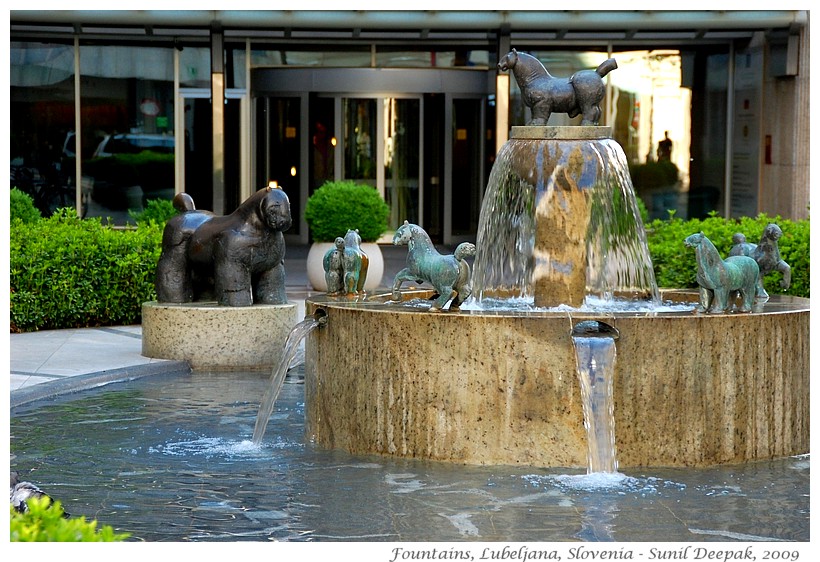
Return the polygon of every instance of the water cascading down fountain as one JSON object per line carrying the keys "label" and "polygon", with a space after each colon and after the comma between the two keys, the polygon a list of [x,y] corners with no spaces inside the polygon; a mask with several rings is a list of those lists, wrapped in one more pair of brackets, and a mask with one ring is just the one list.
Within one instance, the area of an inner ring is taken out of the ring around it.
{"label": "water cascading down fountain", "polygon": [[[317,296],[305,301],[308,315],[320,310],[327,324],[305,339],[305,414],[307,435],[316,445],[359,452],[477,464],[516,464],[549,467],[587,467],[588,471],[616,471],[619,466],[705,466],[801,454],[809,450],[808,300],[774,295],[748,313],[698,312],[696,291],[658,291],[625,157],[607,127],[599,127],[593,106],[580,111],[558,107],[553,110],[584,114],[584,126],[546,127],[549,113],[531,105],[535,124],[514,128],[494,163],[482,205],[472,278],[472,297],[457,310],[430,308],[431,291],[412,291],[356,298]],[[610,380],[590,393],[608,395],[612,426],[597,430],[611,446],[611,458],[594,467],[588,457],[592,444],[584,428],[600,422],[584,417],[583,378],[596,383],[603,358],[612,356]],[[511,52],[498,67],[513,70],[526,96],[524,53]],[[590,355],[602,343],[617,345],[617,364],[612,350]],[[600,77],[615,66],[608,60],[596,72]]]}

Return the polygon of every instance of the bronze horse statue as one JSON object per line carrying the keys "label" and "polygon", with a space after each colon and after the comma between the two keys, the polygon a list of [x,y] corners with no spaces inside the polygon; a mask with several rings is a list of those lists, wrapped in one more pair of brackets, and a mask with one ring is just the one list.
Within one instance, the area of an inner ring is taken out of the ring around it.
{"label": "bronze horse statue", "polygon": [[731,303],[730,299],[739,293],[742,298],[742,310],[749,313],[753,307],[759,276],[759,265],[753,258],[746,256],[732,256],[722,260],[714,244],[701,232],[690,235],[684,240],[684,244],[695,249],[696,259],[698,265],[696,280],[700,288],[700,300],[698,310],[702,312],[725,312]]}
{"label": "bronze horse statue", "polygon": [[436,290],[435,299],[430,308],[430,312],[440,312],[449,301],[449,310],[458,310],[460,305],[472,294],[470,267],[465,258],[475,255],[476,248],[474,244],[465,242],[458,245],[453,254],[443,255],[438,252],[428,234],[420,226],[404,221],[403,225],[394,234],[393,245],[408,245],[407,267],[396,273],[392,289],[393,300],[401,300],[400,286],[404,281],[429,282]]}
{"label": "bronze horse statue", "polygon": [[500,71],[512,70],[521,91],[525,105],[532,110],[532,118],[528,125],[546,125],[552,112],[567,113],[571,118],[582,114],[582,125],[597,125],[601,116],[600,103],[606,93],[603,78],[618,66],[614,58],[609,58],[599,65],[596,70],[580,70],[568,78],[553,77],[538,59],[526,53],[519,53],[514,49],[501,59],[497,66]]}

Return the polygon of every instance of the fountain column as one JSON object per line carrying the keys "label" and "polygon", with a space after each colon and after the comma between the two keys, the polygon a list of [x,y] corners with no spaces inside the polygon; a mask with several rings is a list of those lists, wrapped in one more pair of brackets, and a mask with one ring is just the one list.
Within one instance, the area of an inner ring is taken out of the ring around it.
{"label": "fountain column", "polygon": [[514,296],[532,298],[536,307],[581,306],[588,295],[608,298],[618,291],[657,300],[657,289],[625,157],[621,148],[611,137],[610,128],[597,126],[523,126],[512,128],[510,138],[500,150],[489,181],[478,232],[477,251],[473,280],[473,293],[477,298]]}

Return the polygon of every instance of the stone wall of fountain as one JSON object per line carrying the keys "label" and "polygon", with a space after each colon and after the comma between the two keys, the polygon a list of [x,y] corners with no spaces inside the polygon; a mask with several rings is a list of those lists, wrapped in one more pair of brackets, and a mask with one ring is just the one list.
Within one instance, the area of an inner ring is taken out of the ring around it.
{"label": "stone wall of fountain", "polygon": [[609,315],[575,313],[489,314],[464,311],[457,314],[419,312],[377,302],[350,304],[341,299],[311,298],[308,309],[326,308],[328,324],[306,339],[306,415],[308,436],[319,445],[359,453],[372,453],[480,464],[524,464],[536,466],[585,467],[587,447],[580,392],[570,333],[575,322],[585,318],[602,319],[620,332],[614,383],[616,444],[620,466],[700,466],[775,458],[809,451],[809,308],[806,299],[772,296],[767,313],[702,315],[691,314]]}

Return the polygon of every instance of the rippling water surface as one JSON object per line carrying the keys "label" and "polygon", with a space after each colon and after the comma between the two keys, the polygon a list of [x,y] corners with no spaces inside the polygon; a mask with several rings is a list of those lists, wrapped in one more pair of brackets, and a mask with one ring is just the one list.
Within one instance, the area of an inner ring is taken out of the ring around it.
{"label": "rippling water surface", "polygon": [[304,391],[299,368],[289,372],[260,446],[251,440],[261,399],[269,383],[269,373],[201,373],[157,376],[108,386],[12,409],[10,423],[11,467],[61,500],[67,511],[132,534],[131,541],[529,541],[807,541],[809,537],[809,494],[810,464],[808,456],[709,469],[620,469],[620,473],[587,475],[583,469],[568,470],[513,466],[476,466],[364,456],[319,449],[304,439]]}

